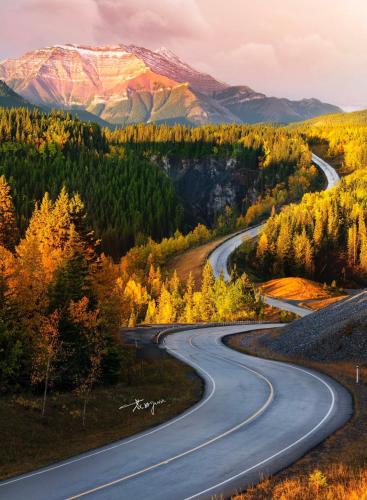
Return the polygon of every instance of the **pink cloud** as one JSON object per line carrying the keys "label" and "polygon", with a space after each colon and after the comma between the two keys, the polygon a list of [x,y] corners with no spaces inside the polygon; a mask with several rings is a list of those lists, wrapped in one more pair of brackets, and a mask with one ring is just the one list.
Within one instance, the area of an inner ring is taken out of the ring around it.
{"label": "pink cloud", "polygon": [[131,43],[152,48],[165,45],[190,64],[211,73],[220,80],[236,84],[246,84],[267,94],[295,98],[314,96],[340,104],[367,105],[367,29],[367,2],[362,0],[274,0],[139,0],[1,0],[0,58],[19,55],[34,48],[60,43],[87,43],[92,44]]}
{"label": "pink cloud", "polygon": [[[123,42],[131,41],[136,44],[149,44],[156,43],[160,44],[170,42],[175,39],[200,38],[207,32],[207,25],[199,10],[195,0],[143,0],[94,0],[98,10],[99,18],[96,28],[97,38],[102,41],[107,36],[118,42]],[[180,16],[181,11],[186,11],[188,15]]]}
{"label": "pink cloud", "polygon": [[27,51],[67,41],[81,43],[93,38],[93,27],[96,20],[96,9],[92,0],[1,0],[2,11],[1,16],[0,45],[0,58],[7,56],[17,56]]}

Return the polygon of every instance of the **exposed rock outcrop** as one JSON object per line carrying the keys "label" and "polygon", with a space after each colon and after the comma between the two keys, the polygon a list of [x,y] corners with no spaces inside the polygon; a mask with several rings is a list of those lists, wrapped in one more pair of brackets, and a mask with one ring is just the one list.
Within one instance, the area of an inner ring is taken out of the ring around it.
{"label": "exposed rock outcrop", "polygon": [[209,225],[213,223],[218,214],[222,213],[226,206],[236,206],[240,209],[244,201],[254,201],[259,194],[258,183],[260,172],[247,169],[234,158],[225,158],[210,157],[199,159],[184,159],[164,157],[155,161],[162,166],[172,180],[178,195],[182,201],[189,219],[201,221]]}

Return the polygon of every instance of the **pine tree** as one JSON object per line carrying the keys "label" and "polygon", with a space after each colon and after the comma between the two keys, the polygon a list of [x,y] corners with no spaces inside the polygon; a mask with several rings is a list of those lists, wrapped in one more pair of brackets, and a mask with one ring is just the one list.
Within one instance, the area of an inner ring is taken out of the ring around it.
{"label": "pine tree", "polygon": [[148,288],[150,295],[156,299],[157,298],[158,298],[162,287],[161,276],[160,268],[159,267],[155,268],[153,264],[151,264],[149,270],[148,278],[147,282]]}
{"label": "pine tree", "polygon": [[10,187],[6,181],[5,176],[1,176],[0,179],[0,245],[8,250],[13,251],[18,241],[19,236],[18,231],[13,203],[10,192]]}
{"label": "pine tree", "polygon": [[321,214],[318,210],[315,215],[315,225],[313,235],[313,240],[316,247],[319,248],[321,244],[323,237],[324,230],[322,216]]}
{"label": "pine tree", "polygon": [[347,243],[348,255],[348,263],[350,267],[355,267],[357,262],[358,239],[358,236],[356,224],[355,223],[350,227],[348,229],[348,239]]}
{"label": "pine tree", "polygon": [[285,224],[281,226],[279,235],[277,241],[276,247],[277,251],[277,254],[281,261],[283,261],[289,257],[292,246],[291,239],[291,235],[289,227],[287,224]]}
{"label": "pine tree", "polygon": [[183,308],[183,302],[180,289],[180,281],[177,274],[177,271],[175,270],[171,278],[168,283],[168,288],[170,292],[173,306],[175,313],[176,318],[181,316]]}
{"label": "pine tree", "polygon": [[144,321],[144,323],[150,324],[151,323],[156,323],[157,308],[156,303],[154,299],[151,299],[148,303],[148,305]]}
{"label": "pine tree", "polygon": [[268,242],[268,238],[265,232],[263,232],[260,237],[259,240],[257,247],[257,257],[261,259],[268,251],[269,247]]}
{"label": "pine tree", "polygon": [[315,271],[314,258],[314,251],[311,242],[310,242],[307,237],[307,240],[305,252],[305,268],[308,275],[312,277],[313,276]]}

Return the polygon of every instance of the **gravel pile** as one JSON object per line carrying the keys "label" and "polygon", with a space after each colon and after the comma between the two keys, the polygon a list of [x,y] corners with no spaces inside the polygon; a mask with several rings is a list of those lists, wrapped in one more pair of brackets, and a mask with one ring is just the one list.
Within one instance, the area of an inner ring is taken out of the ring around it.
{"label": "gravel pile", "polygon": [[286,354],[300,356],[318,360],[349,360],[362,361],[367,360],[367,290],[336,303],[298,320],[285,327],[279,335],[262,339],[262,343],[271,349]]}

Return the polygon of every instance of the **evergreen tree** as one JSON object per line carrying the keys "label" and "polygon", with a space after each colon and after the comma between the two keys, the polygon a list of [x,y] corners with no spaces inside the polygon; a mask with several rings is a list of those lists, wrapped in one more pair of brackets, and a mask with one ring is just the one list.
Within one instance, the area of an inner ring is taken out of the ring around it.
{"label": "evergreen tree", "polygon": [[0,246],[12,251],[13,251],[18,241],[18,231],[13,203],[10,193],[10,187],[6,181],[5,176],[0,176]]}

